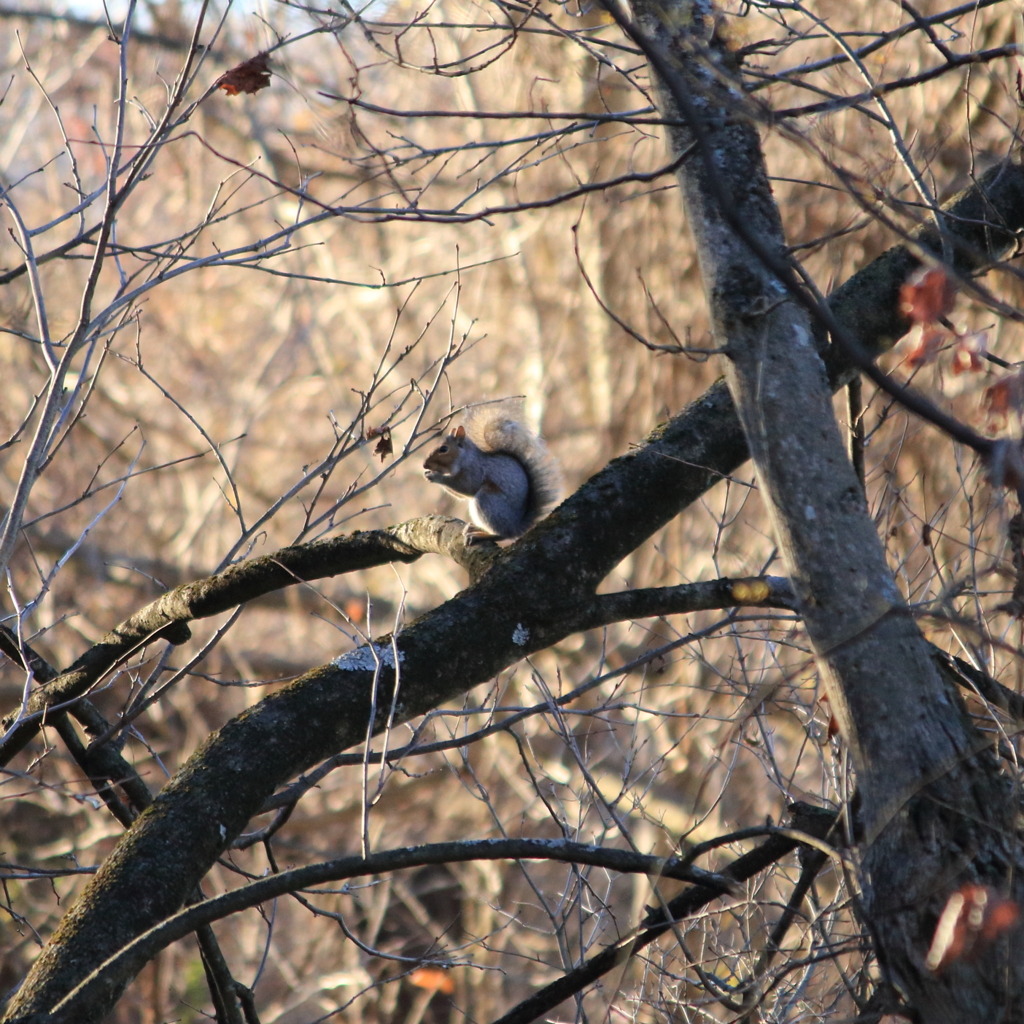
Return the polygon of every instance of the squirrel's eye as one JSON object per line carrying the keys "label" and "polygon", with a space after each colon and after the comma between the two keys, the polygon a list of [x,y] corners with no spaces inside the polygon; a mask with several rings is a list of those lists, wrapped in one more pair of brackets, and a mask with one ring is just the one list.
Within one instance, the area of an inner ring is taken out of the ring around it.
{"label": "squirrel's eye", "polygon": [[438,447],[438,452],[444,454],[442,453],[447,453],[448,449],[448,445],[442,445]]}

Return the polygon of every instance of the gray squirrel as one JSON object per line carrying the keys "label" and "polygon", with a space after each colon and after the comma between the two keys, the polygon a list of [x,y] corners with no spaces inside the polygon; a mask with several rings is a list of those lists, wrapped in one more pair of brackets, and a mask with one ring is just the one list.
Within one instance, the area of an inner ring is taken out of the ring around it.
{"label": "gray squirrel", "polygon": [[470,524],[465,529],[466,541],[499,540],[518,537],[549,509],[558,496],[561,481],[557,465],[541,439],[522,423],[520,404],[513,399],[472,408],[465,423],[445,436],[424,462],[425,477],[461,497],[469,497]]}

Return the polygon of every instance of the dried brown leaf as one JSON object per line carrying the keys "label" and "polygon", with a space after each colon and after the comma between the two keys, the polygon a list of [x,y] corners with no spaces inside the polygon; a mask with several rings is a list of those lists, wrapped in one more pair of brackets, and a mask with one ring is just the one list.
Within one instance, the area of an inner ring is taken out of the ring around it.
{"label": "dried brown leaf", "polygon": [[240,93],[253,94],[270,85],[271,78],[269,57],[267,53],[262,52],[231,69],[221,76],[215,87],[222,89],[231,97]]}

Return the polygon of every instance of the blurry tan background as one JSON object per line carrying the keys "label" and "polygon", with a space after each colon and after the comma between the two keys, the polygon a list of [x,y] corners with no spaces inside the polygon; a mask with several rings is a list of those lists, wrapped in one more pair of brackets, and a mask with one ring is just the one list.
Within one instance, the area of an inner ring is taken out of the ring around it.
{"label": "blurry tan background", "polygon": [[[375,5],[376,43],[406,66],[373,47],[358,26],[293,41],[272,53],[273,86],[252,96],[209,95],[120,213],[117,241],[130,247],[183,240],[172,266],[265,238],[314,211],[273,179],[351,212],[306,226],[263,268],[197,267],[147,290],[87,369],[90,400],[34,491],[11,582],[37,649],[60,667],[165,588],[213,572],[224,558],[261,554],[329,531],[372,528],[459,506],[419,472],[430,431],[452,407],[517,394],[561,460],[569,491],[706,388],[719,372],[717,360],[648,352],[605,315],[582,277],[573,247],[605,304],[653,343],[710,347],[700,276],[673,178],[630,182],[552,207],[509,210],[459,224],[433,220],[547,199],[585,183],[654,169],[668,162],[659,127],[610,123],[560,136],[565,119],[405,118],[354,108],[320,94],[355,96],[389,110],[592,112],[644,109],[645,67],[597,12],[546,5],[513,40],[499,11],[483,4]],[[785,617],[745,616],[731,627],[593,691],[559,718],[543,714],[475,746],[368,772],[369,827],[375,849],[470,835],[560,835],[619,846],[619,819],[642,850],[660,851],[781,816],[788,799],[841,803],[847,783],[843,752],[830,745],[800,629]],[[492,1019],[583,954],[634,926],[652,897],[648,880],[557,868],[486,863],[417,872],[317,900],[371,948],[398,957],[444,954],[473,961],[450,972],[456,991],[429,1000],[406,977],[416,963],[373,956],[345,938],[336,922],[286,899],[218,927],[237,978],[255,987],[263,1021],[394,1021]],[[208,734],[280,683],[444,601],[467,583],[458,567],[435,555],[290,590],[253,602],[204,663],[141,718],[125,751],[155,791]],[[928,610],[940,598],[1018,646],[1018,626],[991,612],[1010,588],[1002,548],[1005,516],[964,454],[874,396],[867,410],[869,497],[905,593]],[[103,28],[6,15],[0,23],[0,79],[10,83],[0,110],[0,174],[30,226],[44,224],[75,204],[56,105],[87,192],[102,185],[115,108],[117,49]],[[821,157],[840,165],[905,229],[921,217],[889,134],[857,109],[794,121],[806,144],[766,130],[766,155],[790,241],[825,292],[897,240],[853,200]],[[886,97],[929,187],[943,200],[1014,148],[1019,114],[1013,60],[980,65]],[[19,760],[0,792],[3,861],[52,868],[97,864],[120,833],[50,734]],[[641,547],[605,582],[608,590],[759,573],[770,565],[774,545],[747,470]],[[572,637],[435,718],[424,735],[458,735],[488,722],[488,708],[528,706],[723,617],[712,612]],[[866,990],[874,967],[854,954],[813,966],[813,954],[855,932],[842,890],[825,874],[813,919],[789,938],[811,964],[783,979],[773,997],[774,1019],[852,1011],[845,987]],[[726,1019],[669,942],[586,1000],[590,1013],[650,1020]],[[306,797],[273,843],[281,867],[357,851],[365,785],[359,768],[338,769]],[[132,51],[126,143],[139,143],[179,70],[197,9],[170,2],[143,8]],[[724,984],[744,975],[797,869],[794,860],[724,915],[716,908],[692,925],[689,954]],[[80,887],[76,877],[8,882],[0,926],[0,988],[15,984]],[[196,948],[186,941],[149,965],[117,1009],[117,1021],[199,1020],[207,999]],[[287,6],[230,11],[192,98],[230,66],[326,19]],[[771,74],[837,53],[836,41],[796,10],[786,15],[794,37],[762,10],[726,20],[738,48],[774,38],[748,62]],[[46,378],[38,347],[9,332],[0,336],[0,443],[17,430]],[[854,46],[908,21],[897,4],[817,3],[809,9]],[[75,326],[87,261],[51,261],[40,272],[56,337]],[[396,457],[383,463],[357,444],[319,489],[317,481],[275,505],[336,443],[390,422]],[[916,377],[975,424],[983,421],[982,393],[997,372],[955,377],[941,359]],[[1019,8],[1002,3],[958,21],[960,48],[983,49],[1019,39]],[[864,59],[875,80],[890,80],[937,63],[935,47],[913,34]],[[954,322],[988,332],[993,352],[1018,360],[1022,328],[960,299]],[[0,287],[0,324],[14,333],[36,330],[25,277]],[[155,665],[160,650],[110,680],[96,702],[113,718]],[[847,64],[803,77],[830,93],[860,93],[865,80]],[[11,499],[27,441],[0,450],[0,503]],[[773,84],[758,96],[783,109],[822,98],[795,85]],[[6,662],[0,667],[4,712],[17,704],[25,676]],[[935,640],[959,654],[965,628],[927,619]],[[193,643],[169,655],[179,667],[224,620],[196,623]],[[1011,304],[1020,298],[1015,277],[999,272],[985,283]],[[37,239],[38,252],[54,248],[77,228],[74,217]],[[378,219],[417,194],[424,221]],[[203,435],[220,447],[249,535],[240,546],[236,496]],[[0,274],[22,260],[8,232],[0,233]],[[112,485],[60,512],[93,486],[151,467],[121,490]],[[1016,688],[1020,662],[999,654],[992,669]],[[89,533],[40,597],[41,583],[88,526]],[[258,846],[234,862],[259,875],[268,861]],[[209,893],[237,883],[223,866],[209,878]],[[117,268],[102,278],[100,303],[115,296]],[[148,275],[138,254],[123,257],[124,273]],[[456,27],[398,29],[415,17]],[[454,344],[459,354],[438,380],[439,362]],[[495,60],[469,76],[446,73]]]}

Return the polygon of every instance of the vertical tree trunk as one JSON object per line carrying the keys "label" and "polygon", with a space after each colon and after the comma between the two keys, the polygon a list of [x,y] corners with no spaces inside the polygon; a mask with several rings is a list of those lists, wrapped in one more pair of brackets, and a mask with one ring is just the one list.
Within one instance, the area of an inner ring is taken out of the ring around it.
{"label": "vertical tree trunk", "polygon": [[830,391],[811,316],[736,231],[740,227],[754,234],[765,251],[785,259],[785,244],[753,121],[742,111],[742,89],[730,71],[731,54],[715,33],[711,5],[691,0],[634,0],[638,34],[654,67],[663,115],[690,126],[670,129],[675,156],[690,151],[678,174],[697,247],[716,340],[727,351],[729,383],[778,541],[801,603],[807,631],[857,773],[861,910],[892,981],[928,1024],[1024,1020],[1022,943],[1019,928],[935,973],[925,965],[937,922],[950,895],[967,882],[1024,899],[1020,869],[1024,864],[1015,830],[1019,801],[1015,789],[973,726],[953,686],[941,675],[895,584],[834,418]]}

